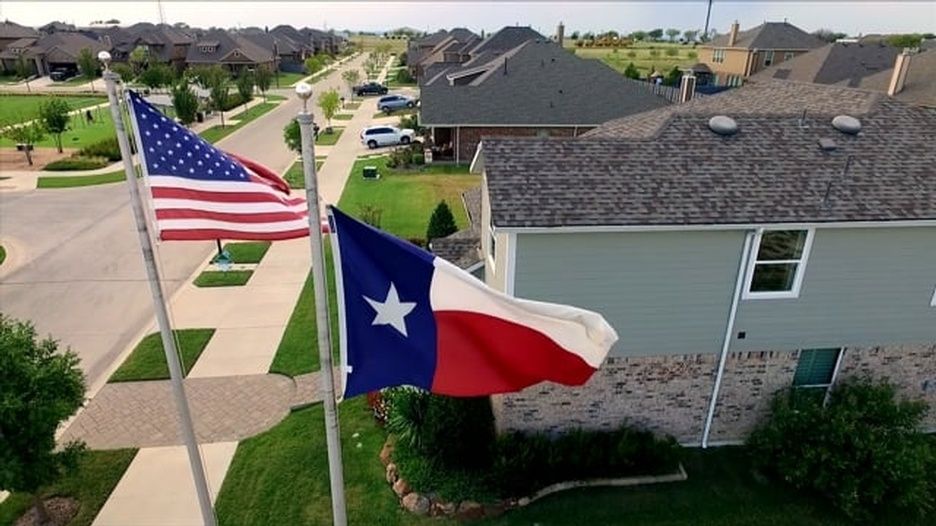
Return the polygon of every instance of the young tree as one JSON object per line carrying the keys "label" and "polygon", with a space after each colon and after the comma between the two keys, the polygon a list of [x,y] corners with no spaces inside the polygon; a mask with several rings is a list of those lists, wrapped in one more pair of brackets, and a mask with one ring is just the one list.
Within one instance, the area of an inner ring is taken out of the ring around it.
{"label": "young tree", "polygon": [[0,487],[18,492],[32,493],[39,523],[47,524],[50,520],[39,488],[55,480],[64,471],[76,467],[84,445],[74,442],[57,449],[55,434],[60,423],[76,412],[83,402],[86,390],[77,355],[69,350],[63,353],[58,352],[58,343],[51,339],[37,341],[36,331],[31,324],[19,322],[0,314],[0,361],[3,365],[3,380],[0,385],[0,428],[2,435],[0,442]]}
{"label": "young tree", "polygon": [[228,71],[219,65],[214,65],[209,67],[200,68],[196,74],[200,85],[209,90],[209,96],[212,108],[220,112],[221,126],[224,127],[224,116],[223,112],[227,105],[229,99],[230,77]]}
{"label": "young tree", "polygon": [[173,108],[178,119],[184,126],[188,126],[195,121],[198,108],[198,101],[195,94],[184,81],[176,85],[171,91]]}
{"label": "young tree", "polygon": [[667,74],[664,80],[664,84],[671,86],[677,86],[680,84],[682,76],[682,72],[678,66],[674,66]]}
{"label": "young tree", "polygon": [[427,243],[431,242],[433,239],[445,237],[454,233],[458,230],[452,213],[446,202],[443,199],[434,210],[430,218],[427,230],[426,239]]}
{"label": "young tree", "polygon": [[699,30],[687,30],[683,32],[683,35],[684,39],[688,42],[694,42],[697,36],[700,32]]}
{"label": "young tree", "polygon": [[247,104],[253,95],[254,83],[253,75],[248,71],[244,70],[241,73],[236,82],[236,86],[237,90],[246,112],[247,110]]}
{"label": "young tree", "polygon": [[26,124],[11,126],[3,131],[3,136],[18,144],[22,144],[27,161],[30,166],[33,165],[31,150],[34,144],[45,137],[45,130],[38,120],[34,120]]}
{"label": "young tree", "polygon": [[663,29],[659,28],[656,28],[652,30],[647,32],[647,36],[653,40],[656,41],[660,40],[663,34]]}
{"label": "young tree", "polygon": [[307,71],[310,75],[314,75],[320,71],[324,68],[324,60],[322,55],[313,55],[305,60],[305,64]]}
{"label": "young tree", "polygon": [[146,48],[138,46],[130,53],[128,60],[136,75],[139,75],[145,68],[148,58],[148,52]]}
{"label": "young tree", "polygon": [[53,136],[59,153],[63,153],[62,134],[67,130],[70,119],[69,113],[71,109],[68,103],[63,99],[52,97],[48,101],[41,104],[39,108],[39,116],[44,130]]}
{"label": "young tree", "polygon": [[24,56],[20,55],[16,60],[15,65],[15,72],[17,77],[25,80],[27,91],[31,93],[31,89],[29,83],[29,78],[33,73],[33,68],[31,61],[27,60]]}
{"label": "young tree", "polygon": [[681,34],[681,30],[673,28],[669,28],[665,30],[665,32],[670,42],[675,42],[676,38]]}
{"label": "young tree", "polygon": [[646,39],[647,37],[647,32],[640,30],[630,33],[629,37],[633,40],[636,41],[642,41]]}
{"label": "young tree", "polygon": [[98,72],[98,63],[97,59],[91,52],[90,48],[83,48],[80,52],[77,61],[79,70],[84,77],[90,80],[92,93],[95,91],[93,81]]}
{"label": "young tree", "polygon": [[121,80],[125,82],[129,82],[135,79],[136,75],[133,69],[129,64],[121,63],[112,63],[110,67],[112,71],[116,73],[120,76]]}
{"label": "young tree", "polygon": [[152,63],[138,77],[139,82],[151,89],[155,91],[164,86],[170,84],[172,74],[168,66],[160,63]]}
{"label": "young tree", "polygon": [[623,73],[625,77],[637,80],[641,77],[639,71],[633,63],[629,63],[625,69]]}
{"label": "young tree", "polygon": [[342,78],[347,86],[351,95],[351,100],[354,101],[354,87],[359,83],[360,79],[360,72],[355,69],[345,70],[342,74]]}
{"label": "young tree", "polygon": [[284,140],[288,148],[294,152],[301,153],[301,141],[299,124],[295,119],[291,119],[283,129],[284,136]]}
{"label": "young tree", "polygon": [[269,68],[261,66],[256,69],[254,76],[254,80],[257,88],[261,93],[265,103],[267,100],[266,94],[270,87],[273,75]]}
{"label": "young tree", "polygon": [[332,119],[340,107],[340,97],[336,89],[331,89],[320,94],[317,101],[318,105],[322,110],[328,124],[328,129],[330,129]]}

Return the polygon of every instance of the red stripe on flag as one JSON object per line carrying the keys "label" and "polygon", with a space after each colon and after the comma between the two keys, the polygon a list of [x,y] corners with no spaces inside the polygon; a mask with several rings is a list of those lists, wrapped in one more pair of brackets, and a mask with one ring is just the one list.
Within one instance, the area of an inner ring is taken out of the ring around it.
{"label": "red stripe on flag", "polygon": [[234,203],[266,202],[283,203],[288,206],[294,206],[306,202],[301,198],[295,198],[291,199],[261,192],[240,191],[236,192],[220,192],[164,187],[152,187],[153,198],[184,199],[215,202]]}
{"label": "red stripe on flag", "polygon": [[290,193],[290,188],[288,183],[274,172],[261,164],[251,160],[229,152],[225,152],[238,161],[249,170],[259,177],[261,181],[282,192],[288,196]]}
{"label": "red stripe on flag", "polygon": [[281,221],[288,221],[305,218],[308,215],[306,211],[300,212],[238,213],[229,213],[208,211],[193,209],[160,209],[156,211],[156,219],[207,219],[225,221],[239,223],[273,223]]}
{"label": "red stripe on flag", "polygon": [[308,235],[308,228],[275,232],[250,232],[222,229],[208,229],[160,230],[160,239],[166,241],[190,241],[224,239],[257,241],[268,240],[273,241],[300,238]]}
{"label": "red stripe on flag", "polygon": [[513,322],[480,313],[464,311],[434,311],[437,335],[436,365],[431,392],[454,396],[479,396],[495,393],[514,392],[542,381],[550,381],[568,385],[581,385],[591,377],[595,370],[576,354],[567,351],[541,332]]}

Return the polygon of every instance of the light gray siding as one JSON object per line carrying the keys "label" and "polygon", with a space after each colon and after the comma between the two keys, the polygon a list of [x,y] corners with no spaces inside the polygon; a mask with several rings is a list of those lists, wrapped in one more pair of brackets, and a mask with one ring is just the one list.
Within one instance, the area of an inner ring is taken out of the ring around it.
{"label": "light gray siding", "polygon": [[[905,228],[817,229],[799,297],[794,299],[748,299],[740,303],[731,351],[760,350],[779,350],[839,346],[936,342],[936,308],[930,306],[936,284],[936,227]],[[746,331],[745,340],[737,339],[738,331]]]}
{"label": "light gray siding", "polygon": [[618,356],[644,356],[676,354],[717,353],[721,348],[744,239],[743,231],[592,233],[562,234],[517,234],[515,292],[516,297],[571,304],[601,313],[618,332],[620,339],[611,353]]}

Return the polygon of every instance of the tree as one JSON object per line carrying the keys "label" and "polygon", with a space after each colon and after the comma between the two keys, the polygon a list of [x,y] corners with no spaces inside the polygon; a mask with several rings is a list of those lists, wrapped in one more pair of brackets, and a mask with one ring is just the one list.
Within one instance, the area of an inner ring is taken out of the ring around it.
{"label": "tree", "polygon": [[331,120],[337,112],[340,107],[340,97],[336,89],[331,89],[320,94],[317,101],[318,106],[322,109],[323,114],[327,121],[329,130],[331,127]]}
{"label": "tree", "polygon": [[45,137],[45,130],[38,120],[34,120],[24,124],[11,126],[3,131],[3,135],[18,144],[22,144],[27,161],[30,166],[33,164],[31,150],[34,144]]}
{"label": "tree", "polygon": [[827,42],[834,42],[842,38],[846,38],[848,36],[844,33],[836,32],[826,28],[821,28],[811,33],[815,36]]}
{"label": "tree", "polygon": [[33,67],[30,61],[26,59],[23,55],[19,55],[16,60],[15,65],[15,72],[17,77],[25,80],[27,92],[32,92],[29,83],[29,78],[33,73]]}
{"label": "tree", "polygon": [[0,487],[18,492],[32,493],[40,525],[49,523],[49,516],[39,490],[43,486],[53,481],[64,472],[74,468],[83,450],[83,444],[72,442],[57,449],[55,434],[61,422],[75,413],[83,403],[86,390],[77,355],[69,350],[60,354],[57,342],[51,339],[37,341],[36,331],[31,324],[19,322],[0,314],[0,361],[3,365],[3,380],[0,384],[0,429],[3,438],[0,442]]}
{"label": "tree", "polygon": [[118,74],[123,81],[126,82],[132,81],[135,77],[135,73],[133,69],[129,64],[123,63],[114,63],[109,67],[114,73]]}
{"label": "tree", "polygon": [[665,30],[665,32],[670,42],[675,42],[676,38],[681,34],[681,30],[673,28],[669,28]]}
{"label": "tree", "polygon": [[323,69],[325,65],[323,56],[319,54],[320,55],[314,55],[310,57],[305,60],[305,64],[307,71],[310,75],[314,75]]}
{"label": "tree", "polygon": [[301,137],[299,124],[295,119],[291,119],[284,128],[284,140],[288,148],[294,152],[301,153]]}
{"label": "tree", "polygon": [[655,41],[656,41],[660,40],[663,34],[663,29],[659,28],[657,28],[647,32],[647,36],[651,39]]}
{"label": "tree", "polygon": [[688,42],[692,42],[696,40],[696,38],[700,31],[696,29],[697,30],[687,30],[683,32],[683,36],[686,41]]}
{"label": "tree", "polygon": [[579,40],[580,36],[580,35],[579,31],[576,30],[571,33],[569,38],[571,39],[569,40],[575,41]]}
{"label": "tree", "polygon": [[920,46],[923,36],[920,34],[897,34],[888,36],[885,40],[890,45],[897,48],[914,48]]}
{"label": "tree", "polygon": [[213,66],[199,68],[194,74],[200,86],[209,90],[209,98],[213,109],[220,112],[221,126],[224,127],[224,111],[227,106],[229,98],[230,78],[228,71],[219,65],[211,65]]}
{"label": "tree", "polygon": [[856,523],[870,523],[876,513],[898,508],[924,515],[932,511],[936,502],[936,488],[931,479],[936,466],[936,445],[920,432],[927,406],[924,401],[898,400],[894,385],[865,378],[853,378],[840,383],[829,392],[827,404],[822,403],[823,392],[804,388],[779,393],[773,401],[770,414],[749,437],[752,458],[770,473],[799,488],[822,494]]}
{"label": "tree", "polygon": [[646,39],[647,37],[647,32],[640,30],[630,33],[629,37],[633,40],[636,41],[642,41]]}
{"label": "tree", "polygon": [[90,48],[82,48],[77,59],[77,63],[79,70],[83,76],[91,81],[91,89],[94,93],[94,86],[93,81],[98,72],[98,63],[97,58],[93,56]]}
{"label": "tree", "polygon": [[171,92],[173,108],[178,119],[184,126],[188,126],[195,121],[198,108],[198,101],[194,92],[189,88],[188,84],[183,81],[174,87]]}
{"label": "tree", "polygon": [[257,88],[261,93],[265,103],[267,99],[266,94],[267,90],[269,90],[273,75],[269,68],[261,66],[256,69],[254,76],[254,80]]}
{"label": "tree", "polygon": [[254,83],[253,75],[245,69],[238,78],[236,82],[236,87],[242,103],[244,104],[245,112],[247,109],[247,104],[253,95]]}
{"label": "tree", "polygon": [[635,66],[631,61],[625,69],[623,73],[625,77],[637,80],[639,80],[640,76],[639,70]]}
{"label": "tree", "polygon": [[342,72],[342,78],[347,86],[349,91],[351,95],[352,102],[354,98],[354,88],[360,81],[360,72],[355,69],[349,69]]}
{"label": "tree", "polygon": [[678,66],[674,66],[667,74],[664,80],[664,84],[671,86],[678,86],[681,82],[682,72]]}
{"label": "tree", "polygon": [[138,77],[139,82],[154,91],[166,85],[170,84],[172,74],[168,66],[160,63],[155,63],[149,65]]}
{"label": "tree", "polygon": [[148,60],[148,52],[146,48],[137,45],[130,54],[128,58],[129,63],[137,75],[141,74],[143,70],[144,70]]}
{"label": "tree", "polygon": [[48,101],[41,104],[39,108],[39,117],[45,131],[53,136],[59,153],[63,153],[62,138],[62,134],[67,130],[70,119],[69,113],[71,109],[68,103],[63,99],[52,97]]}
{"label": "tree", "polygon": [[455,223],[454,217],[450,208],[443,199],[434,210],[430,218],[427,230],[426,239],[428,244],[434,239],[448,236],[456,232],[458,229]]}

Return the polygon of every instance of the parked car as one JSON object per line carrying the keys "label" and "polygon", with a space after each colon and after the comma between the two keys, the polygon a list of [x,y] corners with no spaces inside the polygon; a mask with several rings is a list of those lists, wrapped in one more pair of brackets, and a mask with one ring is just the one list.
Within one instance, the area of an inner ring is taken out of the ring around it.
{"label": "parked car", "polygon": [[388,88],[380,83],[374,82],[369,82],[354,87],[354,91],[357,96],[372,95],[384,95],[388,93]]}
{"label": "parked car", "polygon": [[373,126],[363,129],[360,136],[362,143],[372,150],[380,146],[396,145],[400,144],[405,145],[412,143],[415,139],[415,131],[412,129],[402,129],[392,126]]}
{"label": "parked car", "polygon": [[76,72],[72,70],[66,69],[57,69],[50,72],[49,76],[52,81],[64,81],[76,76]]}
{"label": "parked car", "polygon": [[400,95],[388,95],[380,98],[377,105],[379,110],[389,114],[390,113],[396,110],[406,108],[413,108],[417,105],[417,100],[411,97]]}

